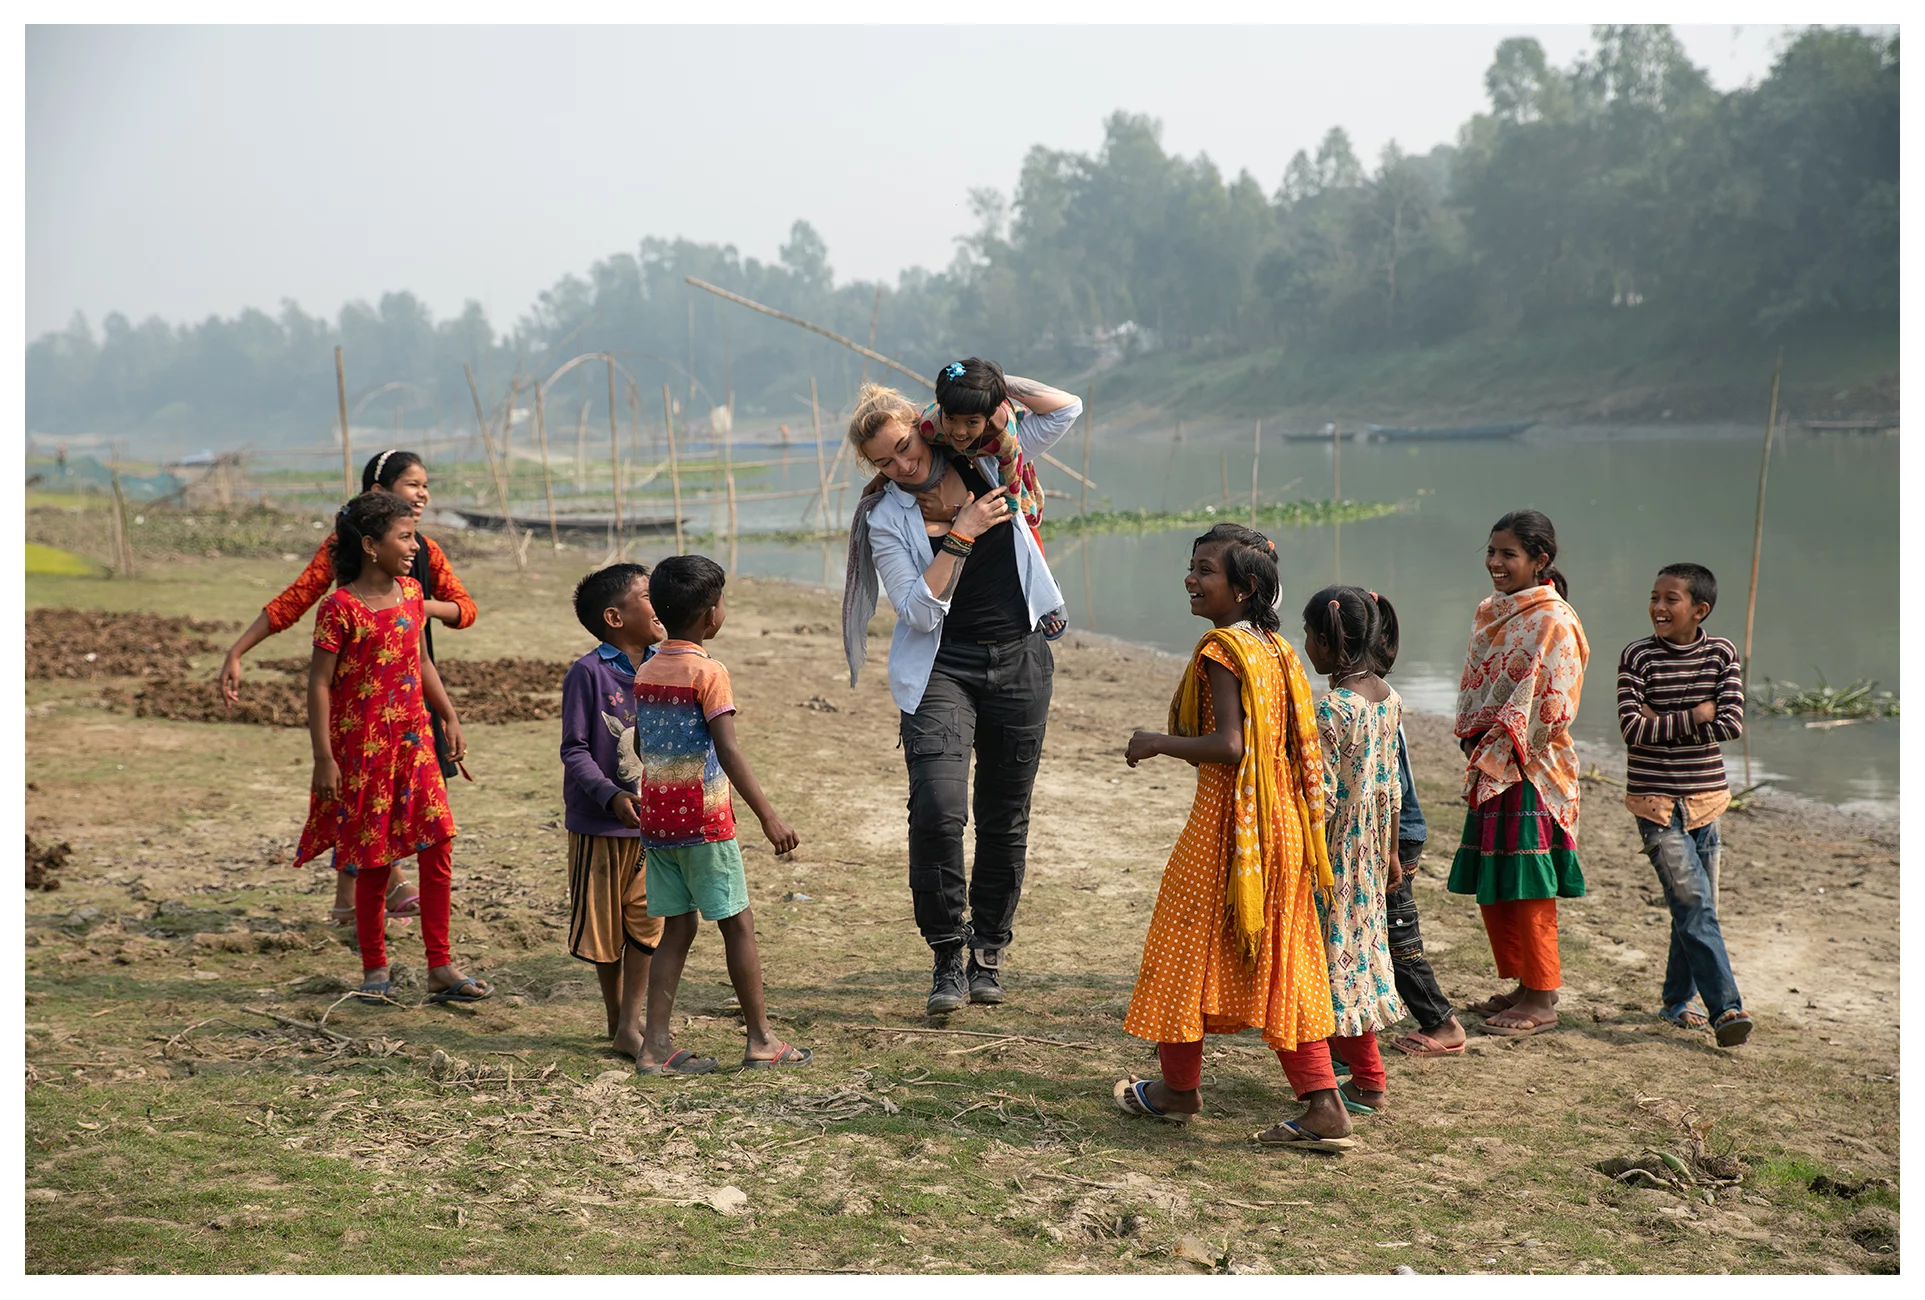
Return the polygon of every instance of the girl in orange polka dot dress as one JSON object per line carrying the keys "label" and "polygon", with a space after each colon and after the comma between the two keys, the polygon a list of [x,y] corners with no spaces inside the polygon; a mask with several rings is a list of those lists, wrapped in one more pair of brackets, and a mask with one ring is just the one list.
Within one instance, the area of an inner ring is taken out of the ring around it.
{"label": "girl in orange polka dot dress", "polygon": [[1125,1078],[1112,1089],[1116,1104],[1128,1113],[1182,1123],[1199,1111],[1203,1036],[1259,1029],[1291,1078],[1320,1069],[1327,1082],[1321,1089],[1295,1089],[1310,1106],[1303,1116],[1257,1135],[1262,1143],[1336,1152],[1352,1146],[1350,1121],[1331,1077],[1326,1041],[1335,1028],[1328,964],[1313,891],[1333,885],[1322,829],[1323,766],[1309,685],[1296,654],[1279,633],[1275,549],[1259,532],[1221,523],[1196,541],[1185,585],[1193,613],[1211,622],[1172,701],[1170,734],[1136,731],[1125,758],[1131,766],[1159,754],[1196,765],[1199,783],[1190,816],[1165,868],[1124,1028],[1129,1034],[1157,1042],[1162,1079]]}
{"label": "girl in orange polka dot dress", "polygon": [[411,505],[393,494],[368,492],[350,502],[338,516],[332,559],[339,587],[318,608],[308,689],[308,715],[315,762],[309,814],[294,861],[297,866],[334,848],[337,869],[354,869],[356,925],[363,963],[362,1001],[382,1002],[392,993],[385,948],[386,892],[391,863],[413,855],[419,859],[422,936],[427,950],[429,1002],[478,1002],[492,991],[454,966],[449,941],[453,823],[429,723],[430,704],[441,719],[453,760],[466,752],[458,720],[431,660],[420,654],[424,613],[421,587],[407,573],[418,548]]}

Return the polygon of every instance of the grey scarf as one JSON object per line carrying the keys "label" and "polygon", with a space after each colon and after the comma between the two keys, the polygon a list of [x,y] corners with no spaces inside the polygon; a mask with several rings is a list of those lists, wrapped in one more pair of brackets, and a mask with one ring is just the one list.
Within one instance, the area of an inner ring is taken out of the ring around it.
{"label": "grey scarf", "polygon": [[[856,686],[859,673],[867,658],[867,629],[878,605],[879,585],[871,540],[870,515],[886,494],[886,487],[859,498],[850,523],[843,598],[843,636],[852,689]],[[938,454],[928,480],[918,485],[897,485],[911,495],[933,489],[951,469],[948,461]]]}

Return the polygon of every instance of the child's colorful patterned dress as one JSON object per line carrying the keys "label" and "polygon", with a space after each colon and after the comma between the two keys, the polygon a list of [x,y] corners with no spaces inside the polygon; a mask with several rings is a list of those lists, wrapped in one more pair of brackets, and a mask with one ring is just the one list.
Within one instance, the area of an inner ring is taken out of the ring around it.
{"label": "child's colorful patterned dress", "polygon": [[401,602],[388,610],[373,611],[345,587],[322,600],[316,618],[313,646],[339,656],[331,680],[329,731],[331,750],[341,772],[340,797],[331,801],[311,792],[310,810],[295,860],[297,866],[334,847],[337,868],[382,867],[451,839],[456,833],[432,741],[419,661],[424,602],[418,582],[400,577]]}
{"label": "child's colorful patterned dress", "polygon": [[1324,816],[1335,889],[1334,907],[1318,894],[1319,915],[1324,927],[1337,1036],[1348,1037],[1391,1026],[1406,1014],[1395,992],[1394,969],[1389,949],[1386,895],[1390,866],[1396,859],[1401,786],[1397,762],[1401,699],[1393,690],[1385,701],[1373,703],[1347,688],[1338,688],[1317,701],[1316,714],[1324,768]]}

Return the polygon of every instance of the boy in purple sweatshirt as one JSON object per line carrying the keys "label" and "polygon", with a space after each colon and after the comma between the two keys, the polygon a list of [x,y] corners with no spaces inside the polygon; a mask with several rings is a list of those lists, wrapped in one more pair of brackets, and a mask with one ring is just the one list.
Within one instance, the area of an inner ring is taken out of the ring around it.
{"label": "boy in purple sweatshirt", "polygon": [[650,603],[647,566],[621,562],[586,575],[574,591],[576,617],[600,645],[571,666],[563,685],[561,748],[571,910],[568,938],[570,954],[595,965],[607,1015],[608,1032],[617,1051],[632,1057],[640,1050],[650,961],[663,933],[663,920],[649,916],[636,790],[641,768],[633,737],[636,713],[633,684],[636,668],[666,635]]}

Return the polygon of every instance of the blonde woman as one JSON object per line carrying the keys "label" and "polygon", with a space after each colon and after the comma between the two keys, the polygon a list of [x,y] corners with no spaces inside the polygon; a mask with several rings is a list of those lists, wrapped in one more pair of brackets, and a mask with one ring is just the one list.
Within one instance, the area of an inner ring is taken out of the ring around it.
{"label": "blonde woman", "polygon": [[[889,661],[890,689],[901,714],[901,740],[909,777],[909,882],[917,924],[935,954],[928,1013],[945,1014],[969,1003],[1003,1002],[1000,974],[1025,873],[1029,813],[1051,695],[1053,655],[1038,624],[1064,604],[1031,525],[1012,503],[995,454],[965,457],[926,440],[918,429],[919,409],[893,388],[865,385],[847,432],[850,444],[887,482],[859,502],[852,524],[843,622],[853,684],[866,653],[866,627],[876,605],[878,577],[898,615]],[[1007,387],[1029,410],[1018,431],[1023,455],[1034,458],[1063,435],[1082,413],[1074,395],[1012,376]],[[974,872],[965,874],[963,833],[969,814],[969,755],[977,754],[973,808],[976,824]]]}

